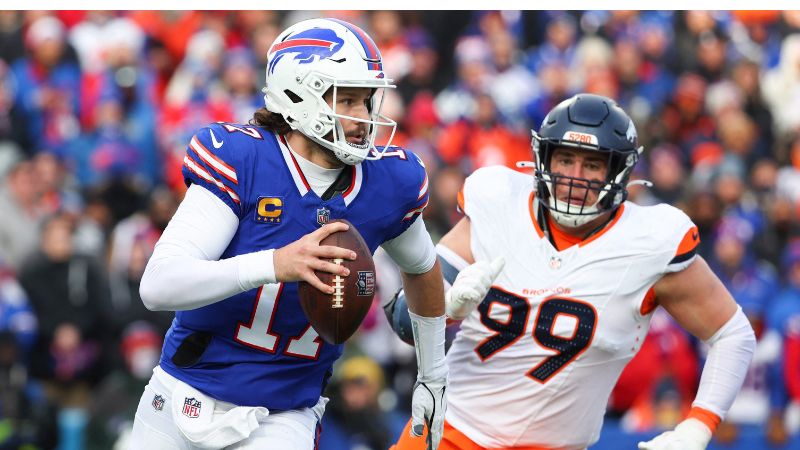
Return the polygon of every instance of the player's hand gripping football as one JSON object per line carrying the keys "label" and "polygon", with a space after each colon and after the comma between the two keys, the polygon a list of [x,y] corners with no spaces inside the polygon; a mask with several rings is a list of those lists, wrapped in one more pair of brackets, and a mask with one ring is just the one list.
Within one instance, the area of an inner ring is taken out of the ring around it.
{"label": "player's hand gripping football", "polygon": [[427,450],[436,450],[442,438],[446,405],[446,392],[447,382],[445,373],[444,378],[425,381],[418,379],[414,387],[412,399],[412,419],[411,434],[415,436],[422,436],[426,425],[428,429],[427,440]]}
{"label": "player's hand gripping football", "polygon": [[332,246],[321,246],[320,242],[328,236],[339,231],[344,231],[348,229],[348,225],[341,222],[331,222],[291,243],[275,251],[273,257],[276,279],[280,281],[296,281],[303,280],[325,293],[333,293],[334,288],[322,282],[315,274],[314,270],[347,276],[349,271],[345,266],[333,263],[329,260],[338,258],[352,260],[356,260],[356,253],[348,249]]}
{"label": "player's hand gripping football", "polygon": [[499,257],[491,261],[479,261],[472,264],[460,271],[451,287],[445,294],[445,313],[451,320],[462,320],[470,314],[483,299],[504,266],[504,257]]}
{"label": "player's hand gripping football", "polygon": [[683,421],[676,426],[674,430],[665,432],[657,436],[653,439],[647,442],[638,442],[638,449],[643,450],[705,450],[712,437],[712,433],[707,426],[695,418],[690,418]]}

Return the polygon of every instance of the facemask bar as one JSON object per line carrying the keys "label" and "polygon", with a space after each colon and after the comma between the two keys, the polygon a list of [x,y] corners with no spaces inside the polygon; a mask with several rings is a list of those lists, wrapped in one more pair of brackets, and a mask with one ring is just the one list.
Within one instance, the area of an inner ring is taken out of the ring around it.
{"label": "facemask bar", "polygon": [[[599,213],[597,206],[602,200],[611,190],[610,186],[603,181],[591,180],[582,178],[563,176],[558,174],[550,173],[542,176],[550,191],[550,195],[555,201],[550,202],[550,208],[566,214],[577,215],[595,215]],[[570,202],[563,202],[555,199],[556,186],[566,186],[568,190],[568,197],[573,198],[573,190],[584,189],[580,204],[573,204]],[[591,205],[586,204],[590,191],[599,192],[597,201]]]}
{"label": "facemask bar", "polygon": [[[390,145],[395,135],[397,127],[397,122],[380,113],[385,99],[385,88],[395,88],[390,79],[386,79],[379,83],[371,82],[356,82],[332,80],[332,106],[326,114],[334,119],[334,129],[332,133],[333,140],[331,144],[340,149],[344,146],[358,158],[369,160],[379,160]],[[338,87],[350,88],[369,88],[374,90],[370,100],[371,105],[368,109],[371,119],[363,119],[336,113]],[[364,123],[369,126],[365,145],[363,149],[352,145],[347,142],[345,133],[340,121],[335,119],[344,119],[360,123]],[[392,127],[389,138],[381,151],[376,150],[375,142],[380,126]],[[377,106],[375,103],[378,95]],[[363,150],[363,154],[358,150]]]}
{"label": "facemask bar", "polygon": [[[588,150],[597,151],[598,147],[570,141],[554,141],[542,139],[537,133],[532,131],[532,145],[536,161],[534,167],[534,175],[538,183],[542,183],[547,191],[548,199],[541,204],[555,213],[570,216],[584,216],[586,220],[575,217],[570,220],[577,226],[606,211],[613,209],[624,201],[627,196],[627,191],[622,182],[636,163],[643,148],[639,147],[635,152],[621,152],[616,150],[604,149],[608,154],[606,180],[600,181],[560,175],[552,173],[548,167],[552,158],[553,148],[559,146]],[[568,195],[571,199],[573,188],[586,188],[580,205],[558,200],[555,195],[557,185],[567,186],[569,190]],[[590,189],[599,193],[597,201],[591,205],[585,205]],[[608,206],[602,207],[605,197],[610,194],[616,197],[606,202]],[[616,173],[613,179],[608,178]]]}

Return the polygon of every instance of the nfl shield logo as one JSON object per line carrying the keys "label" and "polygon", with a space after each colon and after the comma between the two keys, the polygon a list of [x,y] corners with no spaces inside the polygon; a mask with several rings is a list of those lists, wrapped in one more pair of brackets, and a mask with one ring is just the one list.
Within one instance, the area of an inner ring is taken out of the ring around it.
{"label": "nfl shield logo", "polygon": [[327,223],[330,219],[330,210],[325,207],[321,207],[316,210],[317,223],[321,226]]}
{"label": "nfl shield logo", "polygon": [[374,272],[370,271],[358,271],[357,292],[357,296],[372,296],[374,293],[375,281],[375,277]]}
{"label": "nfl shield logo", "polygon": [[185,398],[182,413],[186,416],[190,418],[195,418],[199,417],[201,406],[201,402],[193,398]]}
{"label": "nfl shield logo", "polygon": [[162,410],[165,402],[164,398],[160,395],[156,394],[153,399],[151,404],[155,410],[160,411]]}

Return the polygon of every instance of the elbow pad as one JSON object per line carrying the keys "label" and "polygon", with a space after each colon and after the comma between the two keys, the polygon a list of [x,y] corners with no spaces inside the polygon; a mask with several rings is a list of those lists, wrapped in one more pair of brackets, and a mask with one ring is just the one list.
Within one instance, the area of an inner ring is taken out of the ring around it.
{"label": "elbow pad", "polygon": [[414,341],[413,331],[406,298],[402,287],[387,304],[383,308],[391,327],[397,336],[404,342],[413,346]]}

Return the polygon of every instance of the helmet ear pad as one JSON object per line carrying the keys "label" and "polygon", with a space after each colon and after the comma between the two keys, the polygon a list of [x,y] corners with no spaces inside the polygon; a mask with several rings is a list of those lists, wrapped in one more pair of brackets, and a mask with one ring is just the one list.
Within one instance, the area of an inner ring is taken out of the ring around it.
{"label": "helmet ear pad", "polygon": [[[638,143],[638,137],[632,120],[614,101],[606,97],[590,94],[579,94],[555,106],[545,117],[538,133],[533,133],[532,148],[536,163],[535,171],[537,195],[542,205],[550,210],[554,218],[568,226],[578,226],[605,212],[616,210],[627,198],[628,193],[626,187],[632,171],[642,150]],[[551,164],[555,148],[564,147],[600,153],[605,159],[607,171],[603,186],[599,190],[598,201],[593,205],[584,205],[578,208],[555,200],[553,191],[556,184],[567,184],[571,187],[593,185],[594,181],[565,176],[551,172]]]}

